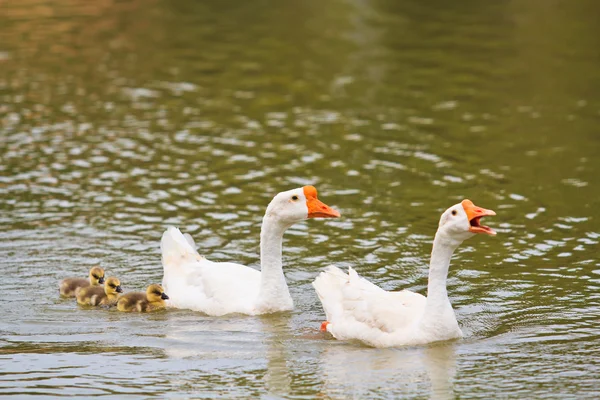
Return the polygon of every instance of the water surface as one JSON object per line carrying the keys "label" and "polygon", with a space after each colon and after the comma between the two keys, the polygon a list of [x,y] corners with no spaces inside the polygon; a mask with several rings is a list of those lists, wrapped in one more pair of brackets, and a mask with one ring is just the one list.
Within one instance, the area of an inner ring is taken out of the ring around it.
{"label": "water surface", "polygon": [[[25,0],[3,4],[0,20],[0,194],[0,263],[3,272],[0,331],[0,391],[1,395],[233,398],[256,396],[267,398],[598,398],[600,394],[600,328],[599,193],[600,51],[599,5],[594,1],[466,2],[459,4],[383,1],[280,2],[132,0],[128,1]],[[307,184],[316,185],[322,200],[343,212],[340,220],[312,220],[292,227],[284,238],[285,273],[297,308],[291,313],[259,317],[231,316],[212,318],[182,309],[137,316],[104,310],[86,310],[56,296],[59,279],[83,274],[96,263],[120,278],[125,290],[139,290],[162,279],[159,240],[167,226],[176,225],[195,236],[200,252],[217,261],[236,261],[258,268],[259,230],[263,211],[274,193]],[[426,294],[428,256],[441,211],[465,198],[498,213],[490,222],[499,236],[470,238],[455,254],[449,276],[449,292],[466,338],[459,341],[402,349],[374,349],[336,341],[317,331],[324,314],[310,283],[325,265],[353,266],[360,274],[387,289],[407,288]]]}

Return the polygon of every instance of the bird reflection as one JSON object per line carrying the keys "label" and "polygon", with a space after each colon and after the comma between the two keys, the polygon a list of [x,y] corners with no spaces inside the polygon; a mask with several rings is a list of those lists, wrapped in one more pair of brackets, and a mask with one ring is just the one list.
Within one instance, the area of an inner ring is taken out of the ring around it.
{"label": "bird reflection", "polygon": [[334,398],[345,398],[349,397],[364,398],[370,397],[385,390],[390,396],[404,396],[419,395],[426,391],[430,391],[430,398],[442,400],[454,398],[453,382],[456,370],[455,344],[446,342],[417,348],[381,349],[361,347],[355,347],[335,342],[328,346],[322,353],[321,366],[324,379],[324,395]]}
{"label": "bird reflection", "polygon": [[294,339],[290,325],[291,315],[280,313],[253,318],[235,316],[217,319],[206,317],[211,323],[202,323],[195,314],[189,317],[185,315],[170,326],[165,338],[167,340],[165,351],[169,357],[179,359],[192,359],[200,365],[210,365],[218,375],[216,367],[222,368],[222,371],[235,370],[240,374],[255,377],[262,376],[263,383],[255,382],[276,396],[290,395],[292,382],[289,363],[289,349],[286,348]]}
{"label": "bird reflection", "polygon": [[264,331],[270,334],[267,339],[267,370],[264,379],[266,388],[271,394],[280,396],[287,395],[291,392],[291,385],[292,381],[288,361],[289,355],[286,349],[286,344],[290,344],[290,339],[293,339],[290,326],[291,314],[282,314],[274,317],[266,316],[260,319],[264,322]]}

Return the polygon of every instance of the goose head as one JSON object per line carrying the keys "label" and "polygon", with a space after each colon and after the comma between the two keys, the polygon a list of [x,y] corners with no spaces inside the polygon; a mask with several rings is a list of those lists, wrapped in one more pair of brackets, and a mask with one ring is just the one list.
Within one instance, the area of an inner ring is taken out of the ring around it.
{"label": "goose head", "polygon": [[475,205],[472,201],[466,199],[459,203],[454,205],[446,210],[442,215],[440,219],[438,231],[443,233],[450,237],[460,241],[465,240],[477,234],[486,234],[494,236],[496,232],[488,226],[482,225],[480,223],[481,218],[485,216],[493,216],[497,214],[494,211],[482,208]]}
{"label": "goose head", "polygon": [[304,186],[304,187],[282,192],[276,195],[267,207],[266,216],[276,219],[286,225],[290,226],[308,218],[336,218],[340,217],[340,213],[317,199],[317,191],[315,187],[311,186]]}
{"label": "goose head", "polygon": [[94,286],[105,283],[105,273],[103,269],[99,267],[95,267],[90,270],[89,275],[89,280],[91,285]]}
{"label": "goose head", "polygon": [[168,295],[164,292],[164,290],[161,285],[155,284],[149,285],[146,291],[146,297],[149,302],[160,302],[160,301],[169,299]]}
{"label": "goose head", "polygon": [[109,296],[113,296],[123,292],[122,288],[121,288],[119,279],[115,277],[109,277],[106,281],[104,289],[106,295]]}

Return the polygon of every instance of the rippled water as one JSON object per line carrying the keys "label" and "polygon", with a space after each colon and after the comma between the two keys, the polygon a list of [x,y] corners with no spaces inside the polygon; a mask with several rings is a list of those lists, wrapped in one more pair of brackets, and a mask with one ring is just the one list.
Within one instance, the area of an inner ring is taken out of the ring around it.
{"label": "rippled water", "polygon": [[[324,398],[496,398],[600,398],[600,304],[599,213],[600,31],[596,1],[469,2],[427,7],[416,1],[249,2],[24,0],[5,3],[0,14],[0,171],[0,261],[3,273],[0,330],[0,395],[207,397]],[[194,235],[201,252],[214,260],[232,260],[257,267],[260,222],[267,203],[276,192],[307,184],[317,185],[322,200],[341,210],[343,218],[333,221],[313,220],[293,227],[284,239],[285,272],[297,307],[292,313],[273,316],[212,318],[178,309],[144,316],[83,309],[57,296],[57,282],[64,277],[83,274],[96,263],[120,278],[125,290],[139,290],[162,279],[159,239],[166,226],[177,225]],[[458,250],[451,267],[448,289],[466,338],[460,341],[404,349],[374,349],[336,342],[317,331],[324,314],[310,283],[325,265],[354,266],[360,274],[388,289],[408,288],[425,294],[428,257],[440,212],[464,197],[499,214],[490,222],[499,236],[472,238]]]}

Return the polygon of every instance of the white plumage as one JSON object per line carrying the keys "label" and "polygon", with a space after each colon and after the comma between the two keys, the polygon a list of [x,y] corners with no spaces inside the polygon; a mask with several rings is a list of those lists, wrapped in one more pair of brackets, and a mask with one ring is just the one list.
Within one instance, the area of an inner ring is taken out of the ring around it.
{"label": "white plumage", "polygon": [[339,213],[318,200],[316,189],[310,185],[306,187],[279,193],[268,205],[261,229],[261,271],[239,264],[227,262],[213,262],[200,255],[196,250],[194,242],[189,234],[182,234],[178,228],[170,227],[163,235],[161,242],[162,260],[164,271],[163,286],[170,299],[169,304],[173,307],[200,311],[210,315],[217,316],[233,313],[239,313],[252,315],[291,310],[294,306],[283,274],[282,257],[282,238],[285,230],[295,223],[308,218],[317,217],[330,218],[339,217]]}
{"label": "white plumage", "polygon": [[490,228],[479,225],[479,219],[486,215],[496,215],[493,211],[477,207],[467,199],[462,202],[449,208],[441,217],[439,227],[435,237],[430,266],[428,289],[428,297],[407,290],[391,292],[386,291],[361,277],[350,267],[347,273],[331,265],[314,280],[313,285],[321,302],[327,318],[321,327],[340,340],[358,340],[375,347],[385,347],[418,344],[463,337],[447,295],[446,282],[450,259],[454,251],[462,241],[478,233],[496,234]]}
{"label": "white plumage", "polygon": [[247,314],[254,314],[253,303],[250,299],[257,299],[260,286],[260,272],[252,268],[240,264],[224,262],[213,262],[200,255],[192,248],[178,228],[170,227],[163,235],[161,246],[164,267],[163,286],[170,297],[169,305],[176,308],[189,309],[203,312],[210,315],[218,316],[235,312]]}

